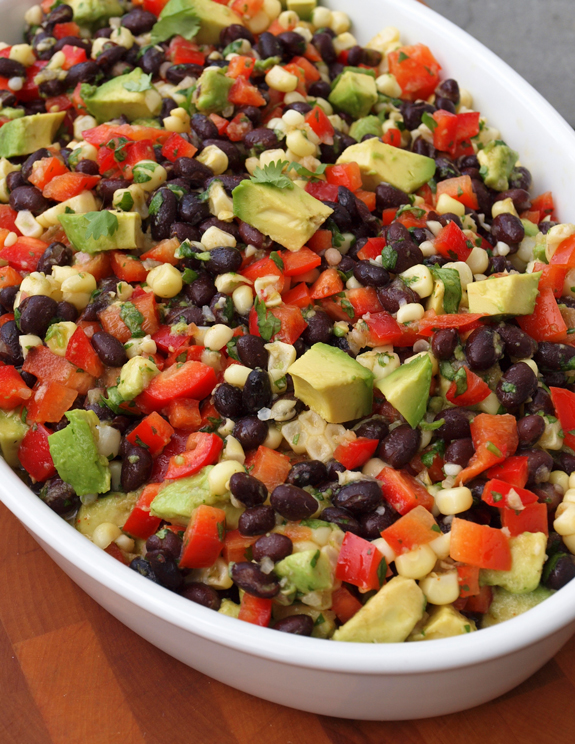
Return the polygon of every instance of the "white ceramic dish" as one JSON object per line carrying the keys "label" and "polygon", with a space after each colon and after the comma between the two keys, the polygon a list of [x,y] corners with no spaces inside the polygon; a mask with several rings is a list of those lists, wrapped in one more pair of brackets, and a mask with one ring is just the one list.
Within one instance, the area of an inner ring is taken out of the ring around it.
{"label": "white ceramic dish", "polygon": [[[0,498],[55,561],[86,592],[122,622],[162,650],[209,676],[265,699],[315,713],[356,719],[399,720],[447,714],[483,703],[515,687],[547,662],[575,631],[575,582],[526,614],[495,627],[467,636],[426,643],[367,646],[290,636],[230,619],[190,602],[150,582],[121,565],[81,536],[30,492],[4,462],[0,462]],[[477,108],[502,132],[502,136],[521,153],[522,161],[533,173],[536,192],[553,189],[559,214],[566,220],[575,218],[575,133],[536,91],[486,48],[449,22],[413,0],[335,0],[327,5],[348,12],[354,23],[354,33],[363,44],[386,25],[397,25],[407,43],[426,42],[444,67],[444,71],[472,92]],[[0,0],[3,23],[2,40],[19,41],[25,11],[34,1]]]}

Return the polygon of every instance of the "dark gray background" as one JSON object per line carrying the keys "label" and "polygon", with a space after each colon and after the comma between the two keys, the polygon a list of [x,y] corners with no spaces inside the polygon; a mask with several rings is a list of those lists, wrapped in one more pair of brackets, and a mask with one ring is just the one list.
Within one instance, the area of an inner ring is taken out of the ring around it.
{"label": "dark gray background", "polygon": [[428,5],[474,36],[504,60],[529,82],[575,127],[575,0],[427,0]]}

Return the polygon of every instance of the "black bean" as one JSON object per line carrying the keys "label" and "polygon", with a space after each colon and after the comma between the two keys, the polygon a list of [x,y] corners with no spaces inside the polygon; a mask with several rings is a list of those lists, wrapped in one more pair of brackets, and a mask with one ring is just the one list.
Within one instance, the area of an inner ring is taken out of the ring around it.
{"label": "black bean", "polygon": [[40,493],[40,497],[50,508],[61,516],[69,514],[77,510],[80,506],[80,500],[72,487],[57,476],[55,476],[45,482]]}
{"label": "black bean", "polygon": [[339,489],[337,493],[332,496],[332,502],[334,506],[345,509],[356,515],[365,514],[371,512],[381,504],[382,500],[382,492],[380,484],[374,481],[359,480],[351,482]]}
{"label": "black bean", "polygon": [[396,313],[403,304],[416,302],[420,302],[419,296],[411,289],[405,285],[400,279],[396,279],[392,283],[385,287],[377,290],[378,298],[384,309],[391,313]]}
{"label": "black bean", "polygon": [[216,289],[212,279],[208,273],[202,272],[197,279],[190,284],[186,286],[185,291],[186,297],[194,304],[199,307],[201,307],[209,304],[216,293]]}
{"label": "black bean", "polygon": [[376,187],[376,209],[379,211],[389,208],[397,208],[405,204],[410,204],[410,198],[408,194],[395,187],[388,183],[382,182]]}
{"label": "black bean", "polygon": [[224,48],[234,41],[245,39],[253,45],[255,44],[255,38],[249,30],[240,24],[231,24],[223,28],[220,33],[220,43]]}
{"label": "black bean", "polygon": [[32,174],[33,168],[34,163],[41,159],[50,157],[51,155],[50,151],[45,148],[40,148],[30,155],[28,157],[23,164],[21,169],[21,173],[24,179],[28,180]]}
{"label": "black bean", "polygon": [[191,582],[184,585],[179,591],[180,595],[191,601],[216,611],[221,607],[221,599],[216,590],[209,586],[200,582]]}
{"label": "black bean", "polygon": [[211,145],[216,146],[226,154],[228,158],[228,167],[233,171],[238,171],[243,170],[245,155],[243,158],[238,148],[233,142],[225,140],[211,139],[205,139],[203,143],[205,148]]}
{"label": "black bean", "polygon": [[[165,55],[153,46],[144,52],[139,61],[139,65],[144,73],[153,75],[154,76],[158,75],[161,66],[165,60]],[[161,117],[166,118],[169,114],[162,110]],[[176,108],[175,104],[172,108]]]}
{"label": "black bean", "polygon": [[465,351],[466,358],[471,369],[475,371],[483,371],[488,369],[492,366],[502,357],[504,348],[504,343],[498,334],[492,328],[486,327],[481,327],[473,330],[466,342]]}
{"label": "black bean", "polygon": [[363,515],[359,518],[359,522],[361,529],[361,534],[365,539],[372,540],[378,539],[383,531],[397,521],[400,517],[399,513],[388,503],[378,506],[376,511]]}
{"label": "black bean", "polygon": [[517,430],[519,441],[522,446],[531,446],[535,444],[542,435],[545,429],[545,421],[543,417],[535,414],[532,414],[518,420],[517,425]]}
{"label": "black bean", "polygon": [[122,178],[103,178],[98,185],[98,192],[105,204],[109,204],[112,202],[115,191],[128,188],[132,183]]}
{"label": "black bean", "polygon": [[14,303],[16,296],[19,291],[19,286],[12,286],[4,288],[0,292],[0,303],[6,312],[12,312]]}
{"label": "black bean", "polygon": [[451,178],[458,177],[460,174],[459,170],[454,163],[445,156],[441,155],[435,159],[436,165],[435,179],[438,181],[446,180]]}
{"label": "black bean", "polygon": [[17,211],[30,210],[35,217],[47,210],[50,202],[45,198],[40,190],[34,186],[22,186],[15,189],[11,193],[9,199],[11,208]]}
{"label": "black bean", "polygon": [[362,529],[358,520],[353,516],[351,512],[346,509],[334,506],[330,506],[323,510],[321,514],[321,519],[327,522],[338,525],[343,532],[351,532],[357,535],[361,535]]}
{"label": "black bean", "polygon": [[459,339],[457,330],[454,328],[446,328],[436,331],[433,335],[431,345],[434,356],[441,360],[446,360],[452,357],[458,344]]}
{"label": "black bean", "polygon": [[199,229],[187,223],[179,222],[175,222],[171,224],[170,233],[170,238],[175,237],[181,243],[187,240],[190,241],[199,241],[201,237]]}
{"label": "black bean", "polygon": [[124,436],[128,430],[132,425],[132,420],[126,416],[121,415],[117,415],[112,418],[111,425],[112,427],[117,429]]}
{"label": "black bean", "polygon": [[416,129],[422,124],[422,117],[424,113],[433,114],[437,107],[421,101],[416,103],[405,101],[402,103],[400,108],[403,118],[404,125],[411,131]]}
{"label": "black bean", "polygon": [[252,547],[253,560],[260,562],[266,556],[275,562],[277,562],[292,554],[293,550],[293,544],[291,539],[286,535],[275,533],[262,536],[256,541]]}
{"label": "black bean", "polygon": [[38,87],[40,95],[45,98],[54,97],[60,95],[66,91],[67,85],[66,80],[61,80],[56,78],[41,82]]}
{"label": "black bean", "polygon": [[412,239],[404,241],[395,241],[390,243],[390,247],[395,253],[395,265],[390,269],[396,273],[401,273],[414,266],[422,263],[424,258],[420,248]]}
{"label": "black bean", "polygon": [[433,145],[421,137],[417,137],[412,145],[412,151],[418,154],[423,155],[427,157],[435,158],[436,154],[436,151]]}
{"label": "black bean", "polygon": [[303,36],[296,32],[291,31],[287,31],[279,34],[276,38],[283,46],[283,58],[285,62],[289,62],[292,57],[304,55],[307,47],[307,43]]}
{"label": "black bean", "polygon": [[148,552],[160,550],[172,556],[175,560],[179,560],[182,548],[182,540],[171,530],[165,529],[149,537],[146,542],[146,551]]}
{"label": "black bean", "polygon": [[455,114],[456,112],[456,108],[454,103],[445,97],[436,95],[435,101],[435,105],[438,109],[446,111],[450,113]]}
{"label": "black bean", "polygon": [[376,439],[381,440],[385,438],[389,432],[389,428],[386,422],[381,418],[373,417],[362,422],[355,430],[357,437],[363,437],[374,440]]}
{"label": "black bean", "polygon": [[202,72],[202,67],[198,65],[189,63],[185,63],[183,64],[173,65],[166,70],[166,80],[173,85],[177,85],[183,81],[186,77],[199,78]]}
{"label": "black bean", "polygon": [[172,308],[165,317],[166,324],[171,325],[181,322],[188,324],[193,323],[196,325],[202,325],[204,322],[202,310],[195,306],[192,305],[188,306],[180,306]]}
{"label": "black bean", "polygon": [[553,566],[544,584],[549,588],[556,591],[562,588],[572,580],[575,576],[575,563],[571,555],[565,554],[560,554],[558,558],[552,557],[549,560]]}
{"label": "black bean", "polygon": [[562,344],[546,342],[540,342],[538,348],[534,356],[534,359],[540,369],[547,370],[560,370],[564,371],[572,369],[575,369],[575,347],[569,346]]}
{"label": "black bean", "polygon": [[284,107],[284,113],[289,110],[294,110],[300,113],[304,116],[312,110],[312,106],[306,102],[300,101],[296,101]]}
{"label": "black bean", "polygon": [[267,489],[264,483],[252,476],[246,473],[234,473],[230,479],[230,490],[233,496],[246,507],[254,507],[264,504],[267,498]]}
{"label": "black bean", "polygon": [[[98,56],[96,60],[95,59],[97,65],[105,74],[109,74],[113,67],[126,56],[127,52],[126,48],[122,46],[114,44],[110,42]],[[153,48],[148,51],[154,51],[161,56],[163,61],[163,56]],[[147,53],[143,56],[145,57]]]}
{"label": "black bean", "polygon": [[273,57],[283,57],[284,50],[284,46],[278,37],[268,32],[265,32],[259,35],[257,48],[261,59],[267,59]]}
{"label": "black bean", "polygon": [[559,487],[547,482],[543,482],[537,485],[533,483],[528,484],[528,488],[531,490],[537,495],[539,503],[543,503],[546,505],[548,514],[554,514],[559,505],[563,499],[563,492]]}
{"label": "black bean", "polygon": [[20,328],[23,334],[34,334],[44,338],[49,326],[57,312],[57,302],[51,298],[43,295],[36,295],[25,298],[19,306],[20,314]]}
{"label": "black bean", "polygon": [[524,331],[518,327],[511,324],[506,324],[498,327],[497,331],[505,343],[505,350],[510,356],[519,359],[524,359],[531,358],[537,350],[537,343]]}
{"label": "black bean", "polygon": [[509,179],[509,187],[515,189],[521,189],[528,191],[532,182],[532,177],[530,171],[524,167],[519,166],[514,168]]}
{"label": "black bean", "polygon": [[80,83],[96,83],[102,76],[102,72],[100,66],[94,61],[87,61],[72,66],[68,71],[65,80],[66,87],[70,88],[75,87]]}
{"label": "black bean", "polygon": [[261,110],[254,106],[244,106],[236,110],[235,112],[243,114],[250,120],[254,127],[258,127],[261,122]]}
{"label": "black bean", "polygon": [[529,414],[535,414],[540,411],[547,415],[555,415],[555,409],[550,395],[542,388],[538,388],[531,402],[526,403],[525,408],[525,412]]}
{"label": "black bean", "polygon": [[213,176],[213,172],[210,168],[194,158],[180,157],[174,162],[173,172],[177,178],[181,178],[188,182],[192,188],[198,188],[202,186],[206,179]]}
{"label": "black bean", "polygon": [[128,449],[126,455],[122,461],[121,476],[121,481],[122,489],[126,492],[135,490],[148,481],[150,476],[153,464],[152,457],[147,449],[132,444]]}
{"label": "black bean", "polygon": [[258,127],[245,135],[243,142],[245,147],[254,155],[260,155],[264,150],[276,149],[279,145],[278,138],[273,130],[262,127]]}
{"label": "black bean", "polygon": [[238,522],[238,529],[241,535],[246,536],[264,535],[275,527],[275,515],[274,510],[271,506],[257,505],[246,509],[241,515]]}
{"label": "black bean", "polygon": [[129,565],[129,568],[135,571],[145,578],[159,584],[159,582],[154,573],[150,563],[144,558],[140,557],[135,557]]}
{"label": "black bean", "polygon": [[203,114],[197,113],[191,117],[191,127],[202,140],[212,138],[218,138],[219,134],[217,127],[209,117]]}
{"label": "black bean", "polygon": [[23,178],[21,171],[15,171],[6,175],[6,184],[9,192],[10,192],[19,187],[29,185],[31,184]]}
{"label": "black bean", "polygon": [[517,211],[520,212],[531,209],[531,198],[528,191],[518,188],[514,188],[500,193],[495,197],[495,202],[504,200],[509,198],[512,199],[514,205]]}
{"label": "black bean", "polygon": [[331,92],[331,86],[326,82],[322,80],[313,83],[309,86],[308,91],[308,95],[311,97],[319,97],[327,99]]}
{"label": "black bean", "polygon": [[315,310],[313,314],[308,315],[307,320],[308,325],[302,335],[304,342],[310,346],[316,343],[325,343],[329,342],[333,325],[333,320],[322,310]]}
{"label": "black bean", "polygon": [[550,229],[560,223],[549,221],[543,221],[539,222],[538,227],[539,231],[544,235],[548,233]]}
{"label": "black bean", "polygon": [[383,440],[379,448],[379,456],[395,468],[399,469],[405,466],[415,455],[418,451],[421,439],[421,435],[418,429],[413,429],[408,425],[401,425],[390,432],[387,437]]}
{"label": "black bean", "polygon": [[492,236],[494,240],[503,242],[509,245],[515,245],[521,242],[526,234],[524,228],[519,218],[512,214],[508,213],[503,213],[498,215],[493,219],[492,226]]}
{"label": "black bean", "polygon": [[444,457],[445,462],[453,463],[459,465],[464,469],[468,464],[475,451],[471,437],[463,439],[456,439],[446,449]]}
{"label": "black bean", "polygon": [[453,103],[458,104],[460,99],[460,95],[459,86],[456,80],[450,78],[442,81],[436,89],[435,93],[452,101]]}
{"label": "black bean", "polygon": [[169,98],[162,98],[162,105],[159,118],[163,120],[163,119],[168,117],[175,107],[177,109],[177,104],[173,99]]}
{"label": "black bean", "polygon": [[211,227],[214,226],[227,233],[236,239],[237,242],[240,242],[239,230],[236,224],[232,222],[232,223],[223,222],[215,217],[211,217],[200,224],[199,228],[202,235]]}
{"label": "black bean", "polygon": [[269,352],[265,348],[265,342],[262,338],[249,334],[237,338],[236,349],[239,357],[242,364],[253,369],[258,368],[267,369]]}
{"label": "black bean", "polygon": [[240,268],[242,264],[242,254],[236,248],[228,247],[220,247],[213,249],[210,253],[210,258],[206,265],[207,270],[215,274],[222,274],[230,272],[237,272]]}
{"label": "black bean", "polygon": [[254,449],[263,444],[268,434],[268,426],[266,422],[259,420],[256,415],[242,417],[234,427],[232,434],[240,443],[244,449]]}
{"label": "black bean", "polygon": [[381,266],[372,263],[368,260],[361,260],[355,265],[353,273],[355,278],[363,285],[377,288],[386,286],[390,280],[389,272]]}
{"label": "black bean", "polygon": [[256,413],[263,408],[268,408],[271,406],[273,397],[270,380],[268,372],[261,369],[254,369],[249,373],[242,391],[242,398],[245,410],[249,413]]}
{"label": "black bean", "polygon": [[445,442],[449,442],[455,439],[462,439],[470,437],[470,416],[468,412],[457,408],[446,409],[435,415],[435,422],[444,419],[444,424],[436,430],[436,435]]}
{"label": "black bean", "polygon": [[150,564],[159,584],[172,591],[177,591],[183,583],[183,577],[179,569],[173,556],[166,552],[160,550],[151,552],[146,554],[146,558]]}
{"label": "black bean", "polygon": [[502,256],[494,256],[489,258],[489,262],[488,269],[486,273],[488,275],[504,272],[511,272],[514,268],[510,261],[506,257]]}
{"label": "black bean", "polygon": [[138,36],[145,33],[149,32],[157,21],[156,17],[153,13],[137,8],[128,13],[121,18],[121,25],[131,31],[134,36]]}
{"label": "black bean", "polygon": [[22,365],[24,360],[21,347],[19,343],[19,338],[20,334],[15,321],[8,321],[1,326],[0,331],[0,359],[6,363],[16,366]]}
{"label": "black bean", "polygon": [[280,589],[278,579],[272,574],[265,574],[256,564],[248,562],[240,562],[234,564],[231,571],[232,578],[239,588],[242,589],[249,594],[260,598],[271,599],[277,595]]}
{"label": "black bean", "polygon": [[232,298],[228,295],[221,293],[216,293],[210,303],[210,310],[212,311],[216,323],[225,324],[229,324],[234,314],[234,308]]}
{"label": "black bean", "polygon": [[242,397],[242,390],[234,386],[224,382],[216,388],[213,399],[215,408],[222,417],[235,419],[240,417],[245,414]]}
{"label": "black bean", "polygon": [[288,474],[286,479],[286,483],[302,488],[309,486],[316,486],[327,479],[327,470],[325,464],[317,460],[309,460],[294,464]]}
{"label": "black bean", "polygon": [[98,175],[99,171],[98,164],[94,161],[87,159],[83,159],[78,162],[74,169],[76,171],[88,175]]}
{"label": "black bean", "polygon": [[56,24],[66,23],[72,21],[74,15],[73,10],[71,6],[67,4],[62,4],[50,12],[46,20],[47,23],[55,25]]}
{"label": "black bean", "polygon": [[284,484],[276,487],[271,494],[270,501],[272,507],[284,518],[293,521],[309,518],[318,510],[318,503],[314,497],[301,488],[290,484]]}
{"label": "black bean", "polygon": [[8,78],[14,78],[18,77],[22,78],[26,78],[26,68],[19,62],[4,57],[0,59],[0,76]]}
{"label": "black bean", "polygon": [[490,215],[493,202],[493,198],[492,194],[482,181],[477,179],[472,179],[472,187],[478,201],[479,206],[477,211],[486,215]]}
{"label": "black bean", "polygon": [[562,470],[570,474],[575,471],[575,456],[570,454],[566,452],[558,452],[554,455],[556,460],[558,469]]}
{"label": "black bean", "polygon": [[127,363],[128,359],[125,348],[121,342],[109,333],[102,331],[98,331],[92,336],[91,343],[103,364],[110,367],[120,367]]}
{"label": "black bean", "polygon": [[528,450],[522,450],[516,454],[528,457],[528,484],[538,484],[548,480],[549,475],[552,470],[554,465],[552,456],[547,452],[537,449],[532,449]]}
{"label": "black bean", "polygon": [[276,621],[272,627],[278,631],[301,636],[311,636],[314,626],[314,620],[310,615],[302,614],[295,614]]}
{"label": "black bean", "polygon": [[331,36],[323,30],[321,33],[315,33],[311,41],[321,56],[324,62],[329,65],[336,62],[337,56]]}
{"label": "black bean", "polygon": [[511,412],[516,411],[518,407],[534,394],[537,389],[537,377],[531,368],[524,362],[518,362],[507,369],[507,370],[497,384],[496,391],[497,398],[506,410]]}
{"label": "black bean", "polygon": [[153,210],[150,221],[152,238],[157,241],[163,240],[169,238],[172,224],[175,222],[178,209],[178,201],[176,196],[169,188],[162,188],[157,191],[152,200]]}

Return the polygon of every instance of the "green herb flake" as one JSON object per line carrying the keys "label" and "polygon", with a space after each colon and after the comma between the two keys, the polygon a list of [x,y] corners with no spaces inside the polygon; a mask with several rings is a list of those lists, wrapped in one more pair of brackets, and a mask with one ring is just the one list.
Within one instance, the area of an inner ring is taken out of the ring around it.
{"label": "green herb flake", "polygon": [[499,448],[494,444],[490,441],[488,441],[486,445],[487,450],[491,452],[493,454],[498,457],[503,457],[503,456]]}
{"label": "green herb flake", "polygon": [[84,219],[87,223],[86,232],[86,237],[94,240],[98,240],[102,237],[110,237],[119,229],[119,222],[117,217],[113,212],[106,210],[96,212],[89,212],[84,215]]}
{"label": "green herb flake", "polygon": [[185,268],[182,277],[182,281],[186,284],[190,284],[197,279],[198,275],[197,272],[189,268]]}
{"label": "green herb flake", "polygon": [[120,316],[121,318],[130,331],[133,338],[143,338],[146,334],[142,327],[145,318],[132,302],[126,302],[121,305]]}
{"label": "green herb flake", "polygon": [[441,533],[441,530],[439,526],[440,525],[434,524],[431,528],[432,531],[437,533]]}
{"label": "green herb flake", "polygon": [[281,160],[272,162],[262,168],[258,166],[251,177],[252,182],[290,190],[294,188],[293,182],[286,176],[282,174],[283,168],[289,165],[288,160]]}
{"label": "green herb flake", "polygon": [[401,50],[398,57],[398,61],[400,64],[406,60],[410,58],[409,55],[406,54],[402,51]]}
{"label": "green herb flake", "polygon": [[152,82],[151,84],[152,77],[151,73],[149,74],[142,74],[138,81],[134,80],[130,80],[124,83],[123,86],[125,89],[131,92],[144,92],[152,88]]}
{"label": "green herb flake", "polygon": [[269,254],[271,259],[281,272],[284,270],[284,263],[281,257],[277,251],[273,251]]}
{"label": "green herb flake", "polygon": [[317,181],[324,180],[319,177],[323,175],[327,167],[327,164],[320,164],[317,168],[315,172],[311,171],[300,164],[292,161],[286,170],[294,170],[300,177],[305,178],[311,181]]}
{"label": "green herb flake", "polygon": [[427,111],[422,114],[422,123],[426,125],[433,133],[438,125],[438,124],[432,116]]}
{"label": "green herb flake", "polygon": [[310,561],[311,568],[315,568],[319,559],[320,555],[320,551],[318,549],[314,554]]}
{"label": "green herb flake", "polygon": [[382,557],[377,569],[377,575],[380,589],[385,582],[387,571],[387,564],[386,559]]}
{"label": "green herb flake", "polygon": [[254,306],[256,310],[258,327],[262,338],[267,341],[270,341],[275,334],[278,333],[281,327],[281,323],[279,319],[274,316],[266,307],[264,303],[256,296]]}
{"label": "green herb flake", "polygon": [[436,430],[445,424],[445,420],[446,419],[442,418],[438,420],[431,422],[427,422],[423,420],[420,422],[419,427],[422,431],[432,431]]}
{"label": "green herb flake", "polygon": [[381,254],[382,256],[382,264],[383,268],[393,271],[396,265],[398,256],[397,252],[389,245],[386,245],[383,249]]}
{"label": "green herb flake", "polygon": [[444,294],[443,303],[445,312],[449,314],[458,313],[462,295],[461,283],[459,274],[456,269],[434,266],[430,268],[433,276],[436,281],[440,281],[444,287]]}

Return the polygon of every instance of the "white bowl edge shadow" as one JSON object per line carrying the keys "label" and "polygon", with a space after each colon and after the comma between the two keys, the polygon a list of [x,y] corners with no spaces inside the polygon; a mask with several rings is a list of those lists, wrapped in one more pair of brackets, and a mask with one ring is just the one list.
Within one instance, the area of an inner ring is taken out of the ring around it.
{"label": "white bowl edge shadow", "polygon": [[[122,566],[69,526],[38,499],[3,461],[0,470],[5,476],[0,484],[0,498],[30,532],[103,587],[102,591],[119,595],[156,617],[197,636],[245,654],[292,667],[344,675],[394,677],[464,669],[516,653],[557,633],[575,621],[575,582],[525,614],[497,626],[473,634],[426,643],[382,645],[347,644],[290,636],[236,621],[192,603],[152,583]],[[386,25],[396,25],[407,43],[425,42],[443,65],[443,76],[454,77],[473,94],[478,110],[487,115],[489,124],[501,130],[503,138],[520,153],[521,161],[534,174],[533,194],[553,189],[560,218],[569,220],[569,205],[575,203],[575,168],[575,133],[546,100],[499,58],[467,34],[415,0],[330,0],[322,4],[348,12],[362,44]],[[0,8],[8,11],[4,17],[6,40],[19,41],[24,9],[35,3],[28,0],[15,6],[11,0],[0,0]],[[466,703],[448,709],[458,710],[490,699],[485,692]],[[263,688],[255,694],[280,702],[269,690]],[[414,700],[413,711],[403,717],[418,717],[418,702]],[[292,706],[310,710],[304,700]],[[343,715],[335,705],[328,715]],[[541,658],[541,665],[550,658],[548,653]],[[378,719],[378,713],[360,716]],[[359,16],[358,10],[372,11]],[[464,61],[473,54],[474,62]],[[387,712],[384,718],[395,718]],[[371,17],[382,18],[373,23]]]}

